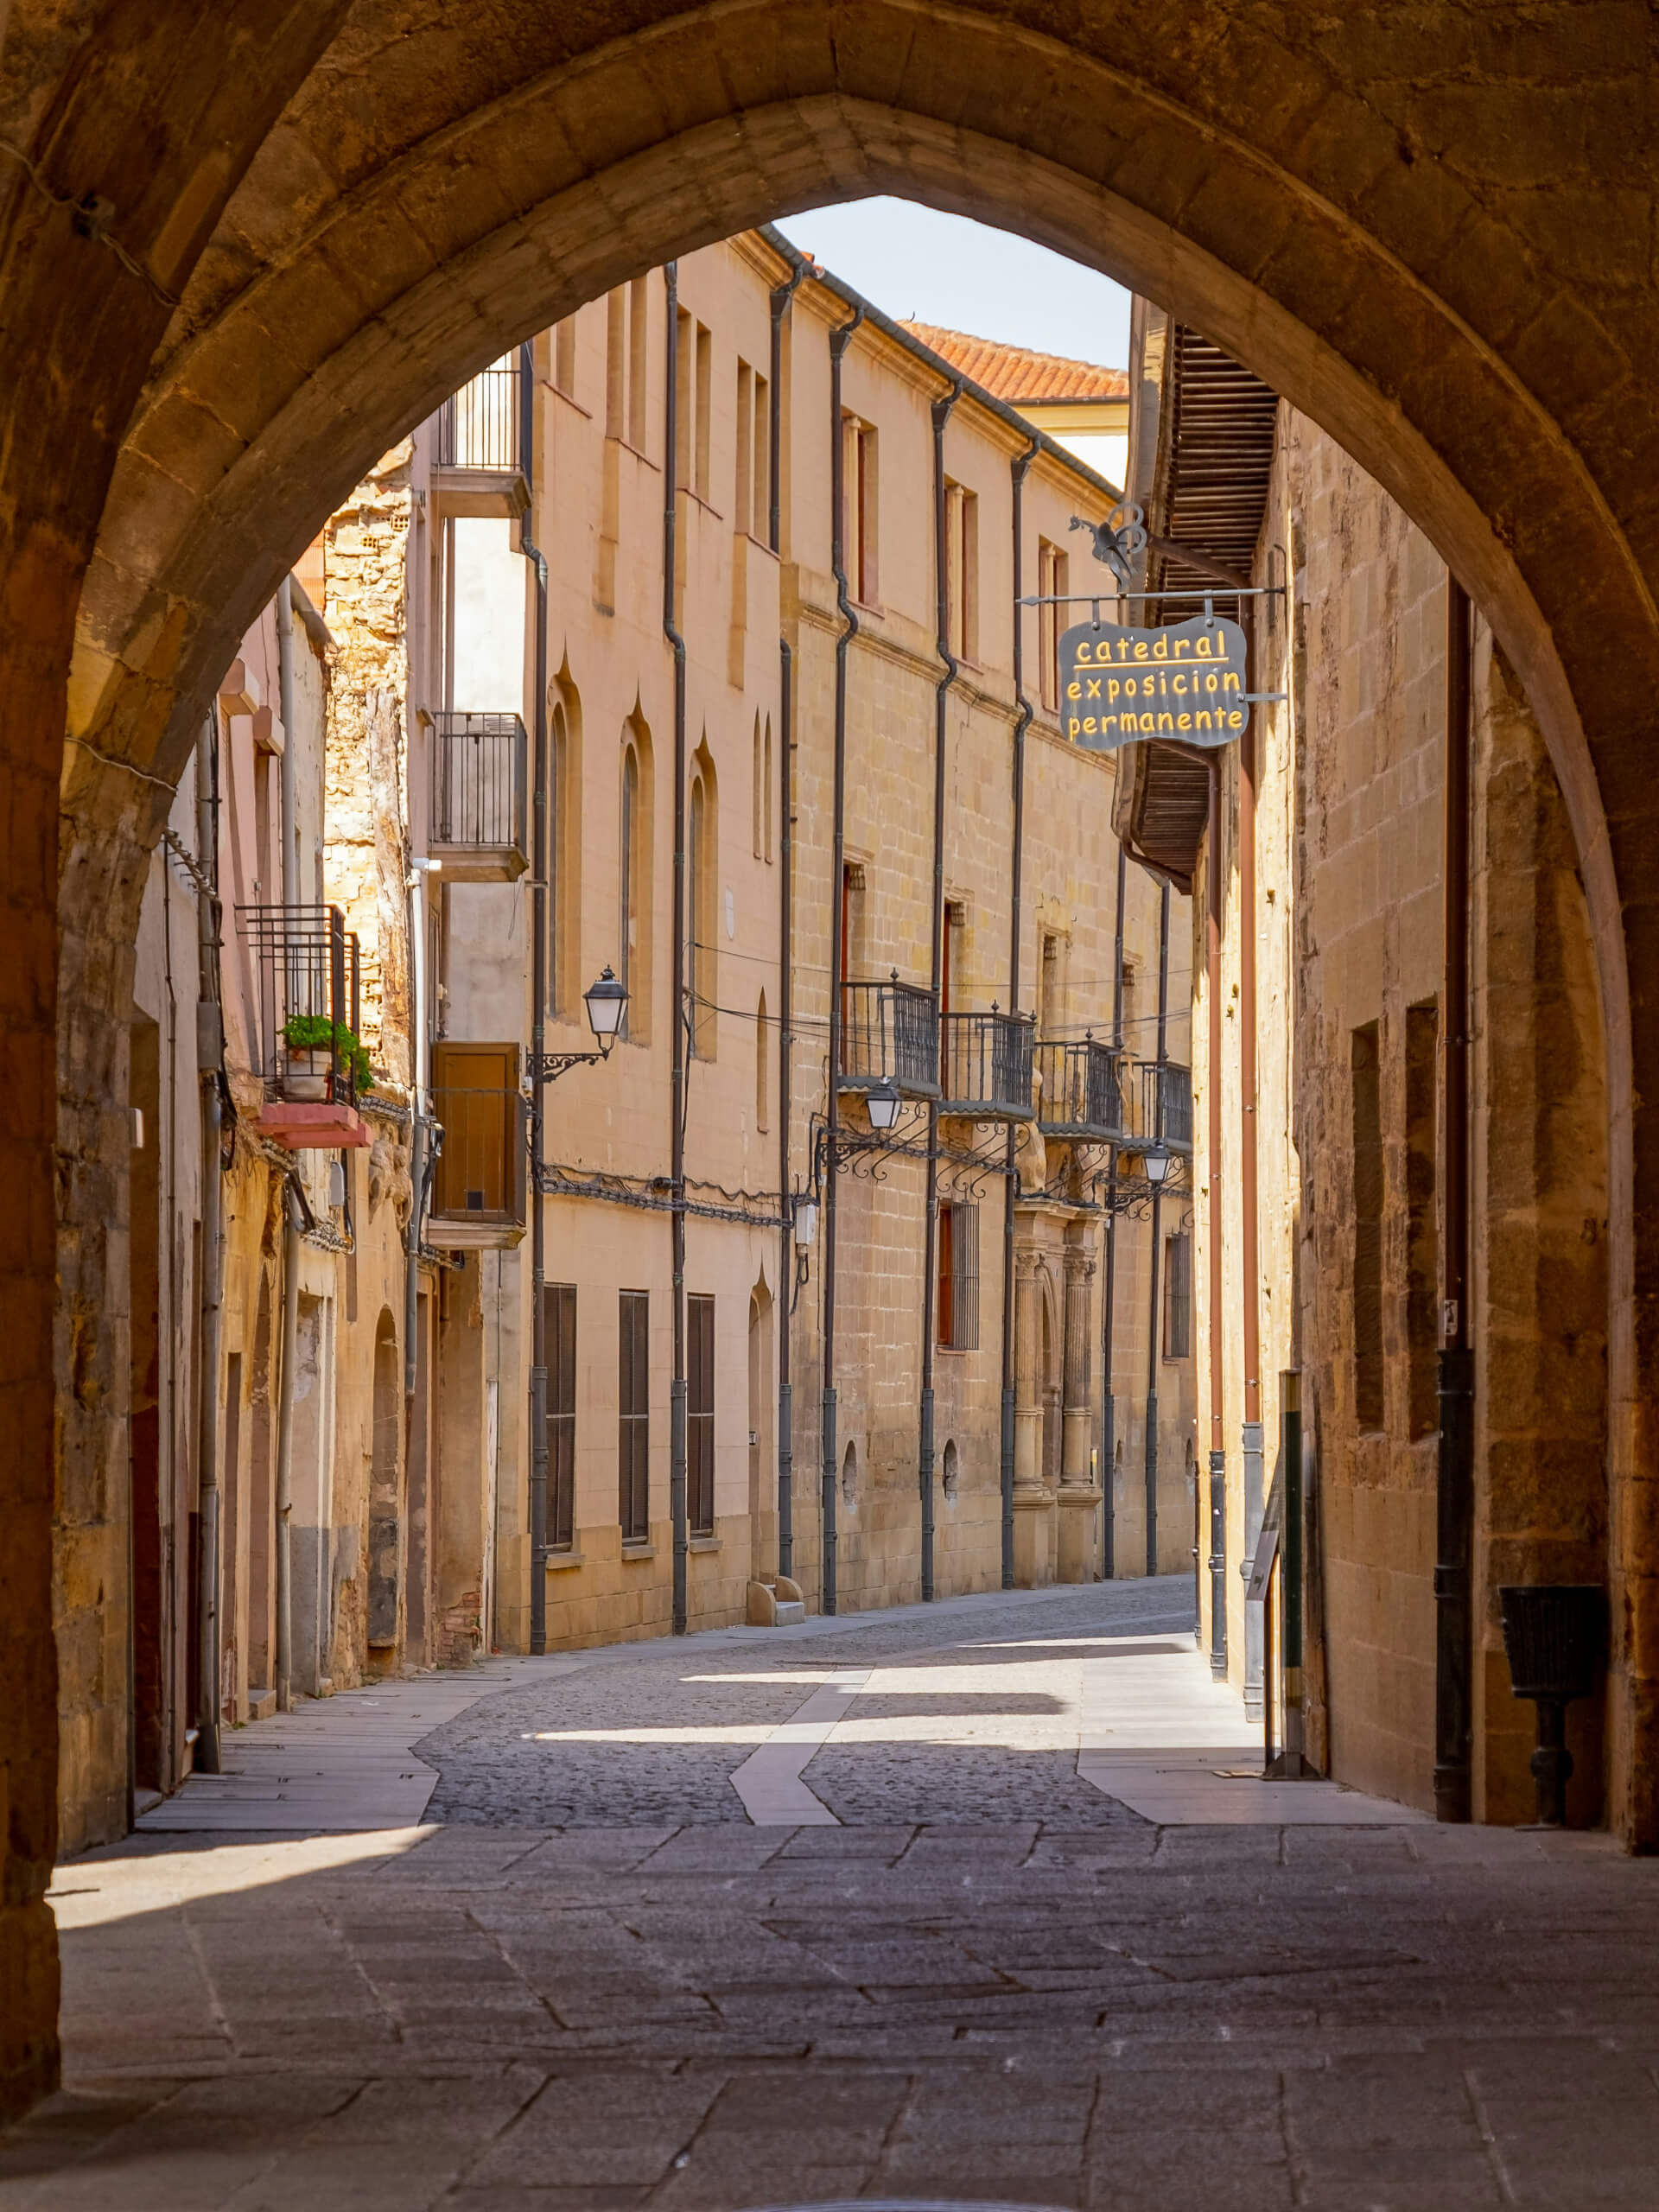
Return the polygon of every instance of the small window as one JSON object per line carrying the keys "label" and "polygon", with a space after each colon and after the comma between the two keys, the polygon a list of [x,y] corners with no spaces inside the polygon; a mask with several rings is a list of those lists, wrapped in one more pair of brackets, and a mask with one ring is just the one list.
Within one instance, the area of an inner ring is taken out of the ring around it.
{"label": "small window", "polygon": [[1363,1431],[1379,1431],[1384,1424],[1384,1357],[1382,1317],[1382,1245],[1384,1184],[1378,1024],[1372,1022],[1353,1031],[1351,1039],[1351,1128],[1354,1210],[1352,1300],[1352,1340],[1354,1344],[1356,1424]]}
{"label": "small window", "polygon": [[633,279],[628,289],[628,377],[627,402],[628,442],[642,454],[646,447],[649,349],[649,294],[645,278]]}
{"label": "small window", "polygon": [[767,379],[740,359],[737,365],[734,527],[765,544],[769,531],[769,425]]}
{"label": "small window", "polygon": [[576,1328],[576,1287],[567,1284],[548,1284],[543,1290],[546,1368],[547,1484],[547,1542],[550,1549],[568,1551],[573,1548],[576,1393],[575,1356]]}
{"label": "small window", "polygon": [[623,1543],[642,1543],[649,1541],[649,1294],[642,1291],[622,1291],[619,1295],[619,1473],[620,1526]]}
{"label": "small window", "polygon": [[1062,605],[1048,603],[1065,600],[1068,588],[1069,566],[1066,554],[1047,540],[1039,538],[1038,593],[1042,604],[1039,607],[1039,698],[1043,709],[1058,714],[1059,704],[1058,640],[1066,626],[1067,609]]}
{"label": "small window", "polygon": [[954,1440],[947,1440],[943,1457],[942,1482],[943,1492],[947,1503],[954,1503],[957,1497],[959,1486],[959,1458],[957,1447]]}
{"label": "small window", "polygon": [[978,658],[977,613],[978,587],[978,496],[957,483],[947,481],[945,494],[947,635],[950,650],[958,659],[973,664]]}
{"label": "small window", "polygon": [[712,1295],[693,1294],[687,1298],[687,1510],[691,1535],[711,1537],[715,1532],[715,1300]]}
{"label": "small window", "polygon": [[871,607],[878,604],[878,454],[876,429],[849,413],[843,416],[842,462],[843,469],[843,564],[855,598]]}
{"label": "small window", "polygon": [[556,325],[552,335],[552,378],[555,388],[567,397],[575,397],[576,319],[572,314]]}
{"label": "small window", "polygon": [[502,1223],[523,1220],[520,1134],[521,1103],[518,1084],[518,1049],[514,1045],[461,1044],[442,1040],[434,1047],[433,1112],[443,1130],[443,1143],[435,1165],[432,1197],[433,1213],[443,1218],[471,1217],[474,1221]]}
{"label": "small window", "polygon": [[755,1021],[755,1127],[758,1134],[766,1134],[769,1127],[770,1065],[770,1046],[766,994],[763,989],[759,997]]}
{"label": "small window", "polygon": [[942,1348],[963,1351],[979,1348],[978,1208],[975,1205],[952,1201],[940,1205],[938,1215],[938,1340]]}
{"label": "small window", "polygon": [[1166,1238],[1164,1250],[1163,1358],[1178,1361],[1191,1357],[1192,1298],[1192,1244],[1190,1236],[1182,1232]]}

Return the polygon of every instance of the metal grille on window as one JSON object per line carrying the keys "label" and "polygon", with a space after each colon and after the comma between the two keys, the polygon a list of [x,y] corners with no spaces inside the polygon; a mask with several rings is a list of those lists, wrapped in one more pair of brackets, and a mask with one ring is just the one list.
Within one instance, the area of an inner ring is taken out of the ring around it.
{"label": "metal grille on window", "polygon": [[979,1343],[978,1206],[955,1200],[941,1205],[939,1212],[938,1260],[938,1341],[944,1349],[977,1350]]}
{"label": "metal grille on window", "polygon": [[1191,1353],[1192,1272],[1192,1244],[1190,1236],[1180,1232],[1167,1237],[1165,1244],[1163,1357],[1167,1359],[1186,1358]]}
{"label": "metal grille on window", "polygon": [[649,1294],[626,1290],[619,1294],[619,1439],[620,1519],[624,1543],[642,1543],[649,1541],[648,1430],[649,1352]]}
{"label": "metal grille on window", "polygon": [[574,1546],[576,1287],[552,1283],[543,1287],[547,1370],[547,1427],[548,1460],[547,1541],[550,1549],[567,1552]]}
{"label": "metal grille on window", "polygon": [[715,1299],[710,1295],[692,1295],[687,1299],[687,1450],[688,1514],[690,1534],[696,1536],[712,1536],[715,1532]]}

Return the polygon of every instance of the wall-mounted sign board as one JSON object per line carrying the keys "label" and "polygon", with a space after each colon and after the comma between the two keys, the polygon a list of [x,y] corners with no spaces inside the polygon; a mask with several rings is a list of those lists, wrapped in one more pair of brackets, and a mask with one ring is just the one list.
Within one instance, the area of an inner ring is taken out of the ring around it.
{"label": "wall-mounted sign board", "polygon": [[1207,613],[1173,626],[1147,630],[1090,622],[1067,628],[1058,641],[1062,728],[1066,737],[1084,749],[1109,752],[1136,741],[1157,737],[1199,747],[1217,747],[1236,740],[1248,726],[1249,706],[1244,631],[1236,621]]}

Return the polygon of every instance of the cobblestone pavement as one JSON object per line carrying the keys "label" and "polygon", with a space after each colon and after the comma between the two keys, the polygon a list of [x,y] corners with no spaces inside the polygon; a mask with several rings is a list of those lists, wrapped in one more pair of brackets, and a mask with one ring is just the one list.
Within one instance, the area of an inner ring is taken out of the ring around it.
{"label": "cobblestone pavement", "polygon": [[[1077,1779],[1075,1677],[1105,1649],[1156,1649],[1185,1600],[1173,1582],[842,1621],[787,1638],[731,1636],[585,1656],[580,1669],[493,1693],[423,1740],[441,1776],[425,1827],[315,1837],[137,1836],[59,1870],[66,1993],[66,2091],[0,2145],[0,2212],[465,2209],[469,2212],[645,2206],[689,2212],[810,2202],[938,2199],[1140,2212],[1310,2207],[1319,2212],[1659,2206],[1659,1862],[1627,1860],[1605,1839],[1398,1826],[1157,1826]],[[732,1777],[826,1682],[842,1685],[847,1712],[803,1777],[841,1825],[751,1826]]]}

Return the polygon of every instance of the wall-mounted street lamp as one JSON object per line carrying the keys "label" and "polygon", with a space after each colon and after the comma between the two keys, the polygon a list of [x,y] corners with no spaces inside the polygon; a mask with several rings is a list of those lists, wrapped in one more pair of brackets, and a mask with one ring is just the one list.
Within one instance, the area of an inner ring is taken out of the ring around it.
{"label": "wall-mounted street lamp", "polygon": [[1175,1156],[1160,1143],[1147,1147],[1142,1156],[1142,1169],[1147,1182],[1155,1189],[1162,1187],[1176,1168]]}
{"label": "wall-mounted street lamp", "polygon": [[891,1132],[898,1119],[902,1103],[900,1096],[891,1077],[884,1076],[866,1095],[865,1102],[871,1130],[881,1135]]}
{"label": "wall-mounted street lamp", "polygon": [[590,1027],[599,1048],[594,1052],[543,1053],[536,1061],[535,1071],[543,1083],[551,1082],[575,1066],[595,1064],[607,1058],[620,1033],[630,995],[627,989],[607,964],[582,996]]}

